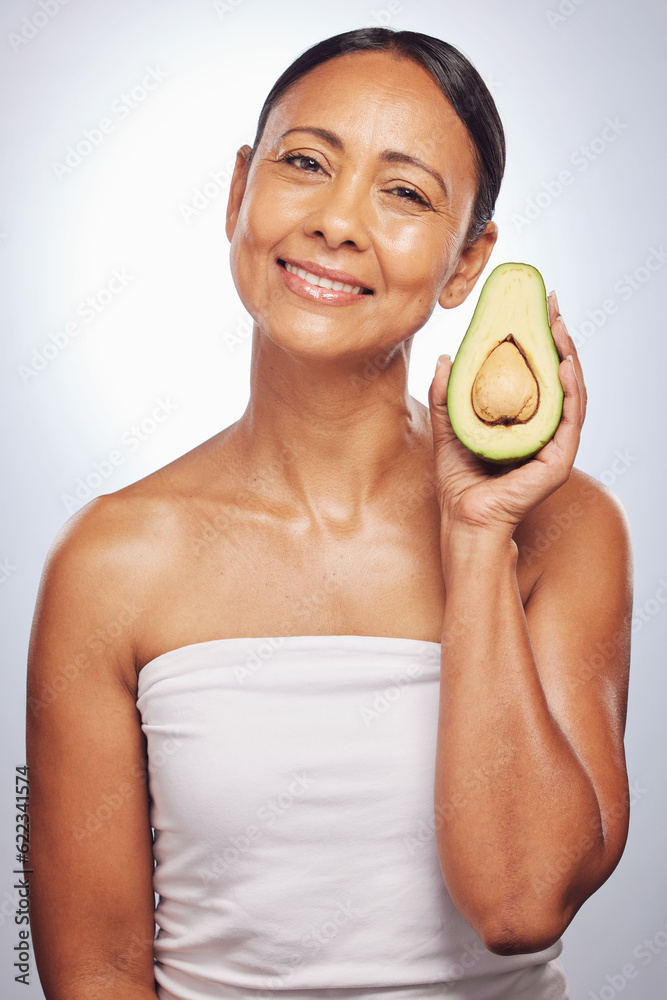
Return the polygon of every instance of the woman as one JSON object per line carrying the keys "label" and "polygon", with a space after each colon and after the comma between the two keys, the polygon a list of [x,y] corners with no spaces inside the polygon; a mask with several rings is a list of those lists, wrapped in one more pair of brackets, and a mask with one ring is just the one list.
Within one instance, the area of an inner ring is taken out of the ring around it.
{"label": "woman", "polygon": [[583,902],[608,878],[621,856],[628,829],[628,793],[623,746],[629,653],[630,578],[628,533],[620,506],[600,485],[572,469],[585,409],[585,390],[577,356],[551,293],[548,309],[565,397],[562,421],[552,442],[520,468],[491,472],[453,437],[445,405],[450,359],[440,357],[425,407],[407,393],[411,341],[437,305],[452,309],[468,297],[491,255],[498,231],[491,218],[504,164],[504,139],[494,103],[475,69],[451,46],[422,34],[367,28],[327,39],[297,59],[267,97],[253,147],[238,150],[226,218],[233,276],[241,300],[254,319],[250,400],[242,418],[168,466],[117,493],[100,497],[70,519],[47,561],[30,646],[28,734],[32,789],[32,927],[39,970],[48,1000],[234,997],[360,997],[559,1000],[567,995],[559,938]]}

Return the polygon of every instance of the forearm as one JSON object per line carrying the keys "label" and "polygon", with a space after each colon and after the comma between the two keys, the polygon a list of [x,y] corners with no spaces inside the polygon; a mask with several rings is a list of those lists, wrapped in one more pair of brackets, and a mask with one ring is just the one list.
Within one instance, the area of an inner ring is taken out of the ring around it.
{"label": "forearm", "polygon": [[461,912],[493,947],[510,949],[513,937],[520,937],[518,950],[538,950],[567,923],[588,892],[577,902],[577,884],[586,885],[588,867],[603,850],[604,842],[599,806],[591,779],[548,705],[540,678],[516,578],[517,548],[511,539],[471,532],[443,537],[442,552],[447,601],[442,634],[442,659],[435,790],[437,845],[445,883]]}

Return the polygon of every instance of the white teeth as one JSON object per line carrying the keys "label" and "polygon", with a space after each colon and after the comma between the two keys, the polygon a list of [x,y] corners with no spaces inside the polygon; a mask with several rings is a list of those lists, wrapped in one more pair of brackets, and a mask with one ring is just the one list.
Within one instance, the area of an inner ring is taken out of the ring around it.
{"label": "white teeth", "polygon": [[285,267],[290,273],[294,273],[310,283],[318,286],[334,290],[341,290],[359,295],[362,286],[353,286],[337,281],[333,281],[329,279],[315,275],[300,268],[298,268],[286,262]]}

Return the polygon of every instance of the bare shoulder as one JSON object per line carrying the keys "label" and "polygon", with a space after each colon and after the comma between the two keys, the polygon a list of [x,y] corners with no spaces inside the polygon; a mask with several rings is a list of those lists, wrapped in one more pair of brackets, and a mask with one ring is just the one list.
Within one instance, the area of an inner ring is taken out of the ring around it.
{"label": "bare shoulder", "polygon": [[76,564],[78,571],[88,567],[97,574],[110,574],[104,578],[106,586],[115,582],[136,583],[151,571],[155,562],[163,562],[197,518],[198,508],[206,506],[215,490],[219,498],[223,496],[225,483],[232,480],[221,460],[224,456],[224,438],[228,429],[199,445],[167,465],[123,488],[90,501],[67,520],[54,540],[49,555],[49,561]]}
{"label": "bare shoulder", "polygon": [[57,576],[60,587],[72,577],[71,586],[82,596],[86,593],[94,594],[97,605],[108,604],[122,592],[129,593],[137,588],[152,566],[160,551],[160,543],[170,535],[170,523],[174,520],[173,503],[168,496],[137,484],[90,501],[66,521],[53,541],[46,561],[45,572],[48,577]]}
{"label": "bare shoulder", "polygon": [[[192,541],[201,535],[202,510],[207,504],[206,497],[226,479],[220,468],[220,453],[207,441],[170,464],[124,488],[92,500],[67,520],[51,545],[45,564],[37,601],[33,637],[61,635],[68,647],[88,653],[94,648],[114,659],[128,682],[133,682],[133,663],[139,635],[149,619],[162,581],[170,575],[182,573],[185,563],[197,553]],[[216,466],[218,479],[210,473],[212,464]]]}
{"label": "bare shoulder", "polygon": [[626,513],[618,498],[608,489],[592,477],[575,468],[567,482],[541,504],[524,520],[515,533],[521,570],[531,575],[535,581],[545,572],[561,571],[580,572],[584,567],[601,569],[605,565],[614,566],[616,572],[623,566],[630,572],[630,532]]}

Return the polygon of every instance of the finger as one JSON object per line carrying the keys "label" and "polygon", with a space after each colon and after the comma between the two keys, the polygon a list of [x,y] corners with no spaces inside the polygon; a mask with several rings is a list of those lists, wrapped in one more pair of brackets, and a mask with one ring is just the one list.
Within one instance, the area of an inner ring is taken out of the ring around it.
{"label": "finger", "polygon": [[550,326],[552,325],[559,314],[559,309],[555,291],[551,291],[547,296],[548,318]]}
{"label": "finger", "polygon": [[578,390],[580,397],[580,418],[582,425],[585,417],[587,402],[587,396],[582,367],[574,344],[566,329],[562,316],[559,314],[555,321],[552,332],[562,359],[571,357],[574,370],[576,377]]}
{"label": "finger", "polygon": [[436,370],[428,394],[428,399],[434,432],[437,441],[442,436],[446,429],[451,430],[447,409],[447,396],[448,386],[452,365],[451,356],[444,354],[439,357],[436,366]]}
{"label": "finger", "polygon": [[583,373],[576,347],[568,332],[559,308],[556,294],[553,290],[547,298],[548,303],[549,319],[552,335],[560,357],[564,359],[571,355],[572,357],[581,396],[581,418],[582,424],[585,417],[587,402],[587,395]]}
{"label": "finger", "polygon": [[552,328],[552,335],[562,360],[569,355],[576,356],[576,348],[573,341],[570,337],[560,311],[555,291],[552,291],[549,296],[549,321]]}
{"label": "finger", "polygon": [[458,440],[450,423],[447,401],[448,386],[453,363],[449,355],[441,355],[438,359],[434,376],[428,395],[434,446],[436,453],[441,459],[444,452],[453,444],[458,446],[456,450],[468,451]]}
{"label": "finger", "polygon": [[434,375],[433,384],[438,400],[446,402],[447,389],[452,366],[452,360],[449,354],[443,354],[438,357],[436,364],[436,369]]}
{"label": "finger", "polygon": [[568,477],[575,460],[580,438],[582,421],[582,399],[573,358],[568,356],[559,366],[559,376],[564,394],[563,407],[561,420],[554,436],[536,456],[540,460],[559,467],[560,475],[564,482]]}

